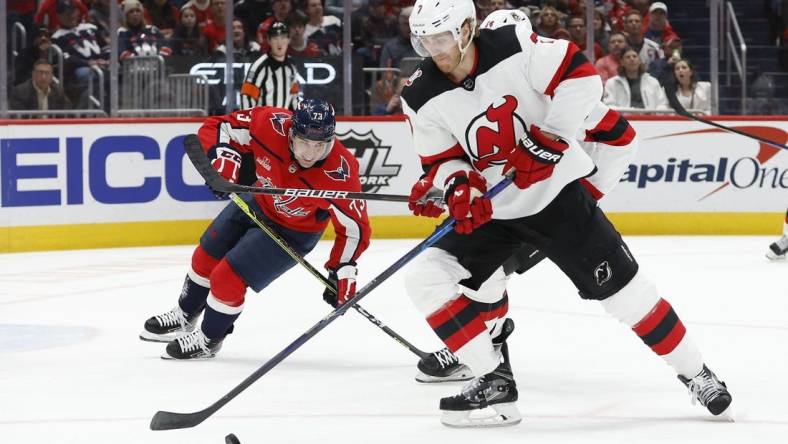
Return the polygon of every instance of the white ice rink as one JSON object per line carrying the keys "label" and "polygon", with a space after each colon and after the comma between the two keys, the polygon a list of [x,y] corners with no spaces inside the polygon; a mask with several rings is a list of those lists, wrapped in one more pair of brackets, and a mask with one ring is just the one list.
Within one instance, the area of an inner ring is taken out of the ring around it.
{"label": "white ice rink", "polygon": [[[703,408],[691,405],[688,395],[670,368],[655,356],[630,330],[604,314],[598,303],[580,300],[570,283],[548,262],[513,280],[510,290],[510,314],[517,324],[510,346],[524,420],[519,426],[496,429],[454,430],[439,424],[438,398],[457,393],[461,385],[420,385],[413,380],[417,358],[351,309],[215,415],[193,429],[153,432],[147,427],[156,410],[191,412],[207,407],[329,312],[319,284],[304,270],[296,267],[260,294],[248,294],[245,310],[216,360],[196,362],[176,362],[159,359],[164,345],[138,341],[138,334],[146,318],[170,309],[177,299],[192,247],[166,247],[0,255],[0,443],[141,443],[222,444],[227,433],[235,433],[243,444],[300,443],[424,443],[428,444],[583,443],[788,443],[788,262],[770,263],[763,257],[768,244],[777,238],[762,237],[631,237],[627,239],[643,270],[656,281],[661,294],[672,303],[701,349],[709,366],[727,383],[733,395],[736,423],[716,422]],[[401,271],[364,299],[362,305],[416,345],[430,352],[440,344],[404,294]],[[375,241],[360,263],[361,284],[393,262],[417,241]],[[323,242],[307,259],[320,269],[331,244]]]}

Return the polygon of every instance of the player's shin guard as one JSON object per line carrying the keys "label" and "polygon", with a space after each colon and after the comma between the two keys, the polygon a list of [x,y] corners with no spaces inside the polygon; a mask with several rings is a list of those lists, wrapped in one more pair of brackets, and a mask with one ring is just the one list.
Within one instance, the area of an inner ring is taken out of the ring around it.
{"label": "player's shin guard", "polygon": [[669,303],[657,295],[655,285],[639,271],[626,286],[610,297],[601,302],[606,311],[631,328],[652,351],[664,359],[680,376],[693,377],[703,369],[702,357],[697,347],[688,335],[682,322]]}
{"label": "player's shin guard", "polygon": [[181,309],[188,314],[192,314],[201,312],[205,306],[210,288],[210,282],[209,275],[220,261],[210,256],[199,244],[192,255],[191,266],[187,274],[178,303]]}
{"label": "player's shin guard", "polygon": [[482,375],[492,372],[500,363],[500,358],[493,346],[492,341],[484,321],[474,303],[464,295],[460,295],[455,299],[450,301],[427,318],[428,323],[446,345],[448,349],[456,355],[460,361],[469,367],[473,374]]}

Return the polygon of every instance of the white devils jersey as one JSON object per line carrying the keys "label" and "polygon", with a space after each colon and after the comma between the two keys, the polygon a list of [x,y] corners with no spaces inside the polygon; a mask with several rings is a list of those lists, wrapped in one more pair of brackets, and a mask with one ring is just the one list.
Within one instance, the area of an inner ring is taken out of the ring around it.
{"label": "white devils jersey", "polygon": [[513,219],[534,214],[542,210],[567,183],[593,173],[594,164],[575,139],[584,121],[602,97],[602,83],[595,70],[576,45],[568,41],[537,37],[526,24],[490,30],[482,30],[475,40],[476,62],[471,74],[459,85],[452,83],[435,65],[431,59],[425,59],[407,82],[402,94],[403,107],[411,122],[415,146],[425,170],[434,173],[434,185],[442,188],[450,175],[461,170],[474,169],[482,173],[491,186],[500,181],[507,156],[532,124],[560,136],[570,144],[549,178],[522,190],[511,185],[492,201],[495,219]]}

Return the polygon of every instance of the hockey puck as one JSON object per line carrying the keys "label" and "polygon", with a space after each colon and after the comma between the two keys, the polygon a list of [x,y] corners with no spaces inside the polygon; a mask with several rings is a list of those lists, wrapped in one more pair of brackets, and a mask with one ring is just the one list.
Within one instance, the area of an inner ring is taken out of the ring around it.
{"label": "hockey puck", "polygon": [[225,438],[225,444],[240,444],[240,442],[238,438],[233,434],[231,433],[232,434],[228,434]]}

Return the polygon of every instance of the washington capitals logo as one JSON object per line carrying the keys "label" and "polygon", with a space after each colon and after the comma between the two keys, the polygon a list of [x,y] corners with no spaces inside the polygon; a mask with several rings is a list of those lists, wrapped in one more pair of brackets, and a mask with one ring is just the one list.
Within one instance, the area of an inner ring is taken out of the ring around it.
{"label": "washington capitals logo", "polygon": [[282,136],[286,136],[284,128],[284,124],[286,120],[290,119],[290,115],[284,113],[280,113],[276,112],[278,113],[273,113],[270,119],[272,127],[276,132]]}
{"label": "washington capitals logo", "polygon": [[336,181],[340,181],[345,182],[349,176],[349,166],[347,160],[342,156],[340,155],[341,163],[338,169],[332,170],[323,170],[326,175],[330,178]]}

